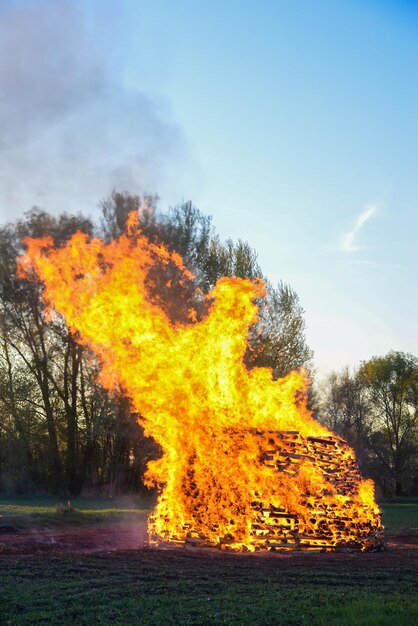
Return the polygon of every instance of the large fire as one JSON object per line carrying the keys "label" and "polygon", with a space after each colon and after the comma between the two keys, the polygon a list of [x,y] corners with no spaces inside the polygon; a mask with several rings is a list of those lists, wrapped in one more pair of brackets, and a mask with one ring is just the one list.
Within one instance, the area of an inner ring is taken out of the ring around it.
{"label": "large fire", "polygon": [[149,485],[157,485],[161,493],[149,521],[149,536],[152,544],[198,544],[238,550],[295,549],[334,549],[338,546],[350,545],[365,549],[379,544],[381,533],[379,510],[375,502],[373,483],[360,477],[353,451],[341,440],[315,421],[306,407],[306,374],[294,372],[275,382],[268,368],[247,369],[243,363],[249,329],[257,319],[256,299],[264,296],[263,282],[222,277],[207,297],[208,312],[200,322],[192,309],[187,323],[172,323],[152,291],[152,268],[174,265],[185,281],[191,278],[178,255],[148,241],[139,229],[137,215],[132,213],[124,235],[108,244],[78,232],[64,247],[55,248],[51,238],[27,239],[27,253],[19,259],[20,277],[44,282],[44,302],[49,314],[60,313],[76,336],[93,350],[101,362],[100,382],[111,391],[117,384],[125,390],[147,433],[161,445],[162,457],[149,463],[146,479]]}

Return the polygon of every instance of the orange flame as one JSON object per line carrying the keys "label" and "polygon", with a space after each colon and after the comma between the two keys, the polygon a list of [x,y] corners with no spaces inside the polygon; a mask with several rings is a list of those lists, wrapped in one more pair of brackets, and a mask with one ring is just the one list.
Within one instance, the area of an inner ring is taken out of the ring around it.
{"label": "orange flame", "polygon": [[[100,382],[109,389],[119,384],[126,390],[136,411],[141,414],[145,432],[159,443],[163,451],[161,459],[149,463],[146,480],[149,485],[157,484],[162,490],[149,524],[151,537],[159,539],[184,541],[186,536],[204,537],[214,546],[229,538],[232,549],[256,549],[255,528],[260,517],[260,503],[267,503],[267,507],[298,518],[298,534],[318,532],[312,517],[313,500],[309,505],[309,494],[319,495],[326,507],[342,518],[348,513],[357,523],[376,528],[378,514],[371,481],[360,481],[348,495],[343,495],[308,453],[291,471],[283,471],[278,478],[277,468],[265,463],[265,447],[260,442],[267,431],[297,431],[300,437],[330,437],[332,433],[314,420],[306,405],[307,376],[303,373],[291,372],[287,377],[273,382],[271,370],[266,368],[247,369],[243,363],[249,329],[258,317],[254,299],[264,296],[264,282],[222,277],[207,297],[209,313],[198,323],[193,309],[188,312],[188,324],[172,324],[164,311],[150,295],[149,271],[157,264],[174,265],[186,280],[191,278],[179,255],[149,242],[139,229],[137,215],[133,212],[129,217],[126,234],[108,244],[78,232],[63,248],[54,249],[51,238],[26,239],[27,252],[18,261],[20,277],[44,282],[44,304],[63,315],[70,329],[98,355],[101,363]],[[342,457],[354,461],[353,452],[346,446]],[[339,542],[336,528],[332,533],[333,545]]]}

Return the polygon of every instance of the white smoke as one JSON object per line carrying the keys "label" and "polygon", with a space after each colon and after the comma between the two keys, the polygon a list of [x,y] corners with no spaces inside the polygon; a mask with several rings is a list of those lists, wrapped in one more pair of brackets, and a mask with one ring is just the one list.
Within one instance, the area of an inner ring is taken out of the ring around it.
{"label": "white smoke", "polygon": [[146,93],[126,88],[121,78],[125,66],[114,54],[123,35],[123,22],[118,13],[121,3],[113,3],[113,14],[107,15],[108,3],[95,2],[96,14],[88,16],[82,3],[77,0],[45,0],[9,1],[5,4],[0,0],[0,221],[12,218],[36,204],[50,211],[93,209],[99,200],[116,188],[137,193],[160,191],[162,182],[170,176],[170,162],[179,162],[186,152],[184,136],[180,128],[173,122],[164,102],[150,98]]}

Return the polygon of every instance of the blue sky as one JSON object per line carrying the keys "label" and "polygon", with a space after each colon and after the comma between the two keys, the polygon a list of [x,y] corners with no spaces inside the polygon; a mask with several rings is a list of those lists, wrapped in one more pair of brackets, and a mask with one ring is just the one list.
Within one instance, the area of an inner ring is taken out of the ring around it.
{"label": "blue sky", "polygon": [[[297,290],[306,313],[307,335],[320,373],[396,349],[418,353],[417,311],[418,157],[418,2],[365,0],[337,1],[167,1],[19,1],[2,2],[0,26],[14,35],[1,51],[0,78],[9,88],[10,107],[0,106],[0,115],[11,129],[1,146],[0,205],[3,219],[20,214],[35,202],[50,210],[91,210],[114,186],[160,193],[162,207],[190,198],[205,212],[212,214],[220,236],[246,239],[257,249],[261,266],[273,282],[284,278]],[[13,53],[19,39],[26,41],[19,65]],[[48,97],[52,93],[64,93],[62,101]],[[15,171],[27,172],[23,179],[16,181]],[[34,103],[30,111],[21,103],[26,99]]]}

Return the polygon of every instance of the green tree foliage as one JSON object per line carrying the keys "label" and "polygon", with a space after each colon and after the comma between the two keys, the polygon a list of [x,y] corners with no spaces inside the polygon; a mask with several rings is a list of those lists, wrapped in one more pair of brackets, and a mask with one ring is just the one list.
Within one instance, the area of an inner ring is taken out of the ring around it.
{"label": "green tree foliage", "polygon": [[276,288],[267,283],[267,296],[259,302],[259,321],[252,330],[250,340],[251,349],[247,352],[247,361],[252,366],[271,367],[275,378],[285,376],[289,371],[304,367],[309,370],[313,353],[307,345],[304,332],[305,328],[304,312],[300,304],[298,296],[294,290],[286,283],[280,282]]}
{"label": "green tree foliage", "polygon": [[[26,236],[40,237],[50,234],[59,244],[79,229],[89,231],[92,227],[88,221],[64,215],[56,219],[39,210],[33,210],[23,219],[0,230],[0,289],[1,293],[0,310],[0,325],[2,337],[2,363],[8,384],[3,399],[15,411],[18,401],[25,401],[24,413],[28,415],[30,403],[34,412],[41,412],[44,418],[46,445],[44,449],[48,475],[57,483],[64,482],[64,472],[69,483],[75,480],[76,419],[74,401],[74,376],[70,376],[70,371],[77,372],[80,360],[81,348],[75,342],[62,320],[57,319],[47,325],[41,302],[41,287],[37,284],[19,280],[16,273],[16,257],[23,251],[22,242]],[[23,370],[28,384],[32,384],[33,394],[23,399],[16,386]],[[59,428],[65,428],[67,444],[65,470],[59,448]],[[63,404],[64,424],[57,423],[55,403],[59,400]],[[21,422],[19,439],[23,447],[28,440],[28,430]],[[28,450],[24,457],[35,460],[35,455]]]}
{"label": "green tree foliage", "polygon": [[369,394],[371,411],[377,428],[371,439],[371,444],[378,458],[395,483],[395,489],[396,495],[402,495],[405,484],[413,471],[417,471],[418,435],[418,359],[412,355],[399,352],[391,352],[383,357],[375,357],[361,366],[359,376]]}
{"label": "green tree foliage", "polygon": [[385,492],[401,495],[405,492],[416,492],[418,488],[418,359],[412,355],[393,351],[382,357],[375,357],[363,363],[357,371],[351,373],[347,368],[339,374],[332,374],[328,379],[322,396],[321,409],[322,419],[330,428],[343,435],[355,448],[360,459],[367,470],[377,481]]}

